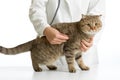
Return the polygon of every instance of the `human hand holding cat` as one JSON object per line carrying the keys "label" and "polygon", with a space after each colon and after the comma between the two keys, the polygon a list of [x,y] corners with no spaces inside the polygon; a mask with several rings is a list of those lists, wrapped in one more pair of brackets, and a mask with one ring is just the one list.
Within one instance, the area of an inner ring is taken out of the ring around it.
{"label": "human hand holding cat", "polygon": [[[44,34],[49,42],[52,44],[60,44],[67,41],[69,39],[67,35],[61,33],[57,30],[51,27],[47,27],[44,32]],[[80,43],[82,46],[79,48],[84,52],[86,52],[93,44],[93,37],[91,38],[87,41],[86,40],[82,40]]]}
{"label": "human hand holding cat", "polygon": [[86,40],[82,40],[80,43],[82,46],[80,48],[83,52],[87,51],[93,44],[93,37],[91,38],[87,41]]}
{"label": "human hand holding cat", "polygon": [[52,44],[60,44],[67,41],[69,38],[67,35],[61,33],[57,30],[51,27],[47,27],[44,31],[44,33],[43,33],[46,37],[48,41]]}

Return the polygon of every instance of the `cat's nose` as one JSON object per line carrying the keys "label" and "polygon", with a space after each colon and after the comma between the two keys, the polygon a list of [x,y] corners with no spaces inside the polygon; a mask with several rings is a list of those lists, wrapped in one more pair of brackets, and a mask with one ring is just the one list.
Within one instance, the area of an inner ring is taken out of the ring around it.
{"label": "cat's nose", "polygon": [[91,30],[95,30],[97,28],[95,27],[91,27]]}

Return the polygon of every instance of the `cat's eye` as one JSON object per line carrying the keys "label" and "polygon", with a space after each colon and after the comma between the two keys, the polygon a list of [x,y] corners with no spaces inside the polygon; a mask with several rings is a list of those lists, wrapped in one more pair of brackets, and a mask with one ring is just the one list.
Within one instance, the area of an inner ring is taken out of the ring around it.
{"label": "cat's eye", "polygon": [[86,25],[90,26],[92,25],[88,24]]}
{"label": "cat's eye", "polygon": [[97,24],[99,23],[95,23],[95,26],[99,25]]}

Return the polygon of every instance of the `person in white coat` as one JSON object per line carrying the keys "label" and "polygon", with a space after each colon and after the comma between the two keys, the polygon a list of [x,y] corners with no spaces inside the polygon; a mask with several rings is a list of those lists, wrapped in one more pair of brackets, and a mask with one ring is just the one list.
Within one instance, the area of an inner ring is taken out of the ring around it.
{"label": "person in white coat", "polygon": [[[66,35],[61,33],[57,30],[51,27],[50,25],[53,24],[63,22],[72,22],[79,21],[81,18],[81,14],[87,14],[104,15],[104,0],[32,0],[31,7],[30,5],[29,15],[30,19],[33,24],[35,29],[38,34],[39,37],[43,36],[47,36],[46,37],[51,44],[60,44],[67,41],[70,38]],[[94,41],[92,37],[88,42],[84,40],[81,42],[79,43],[82,44],[82,47],[80,48],[83,52],[87,52],[83,54],[83,61],[84,59],[85,63],[89,65],[98,63],[97,51],[97,47],[96,43],[97,43],[100,36],[98,34],[94,39]],[[63,64],[65,61],[66,60],[62,60]],[[58,7],[58,11],[57,9]]]}

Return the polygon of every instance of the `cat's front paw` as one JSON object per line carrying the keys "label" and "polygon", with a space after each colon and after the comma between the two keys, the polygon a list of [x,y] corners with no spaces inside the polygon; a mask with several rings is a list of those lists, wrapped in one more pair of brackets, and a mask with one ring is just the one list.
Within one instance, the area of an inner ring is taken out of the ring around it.
{"label": "cat's front paw", "polygon": [[82,69],[80,70],[85,70],[86,71],[90,69],[89,67],[84,65],[85,66],[78,66]]}
{"label": "cat's front paw", "polygon": [[76,69],[74,68],[72,68],[70,69],[69,70],[70,73],[75,73],[76,71]]}
{"label": "cat's front paw", "polygon": [[34,68],[34,71],[37,72],[41,72],[43,70],[40,68]]}

